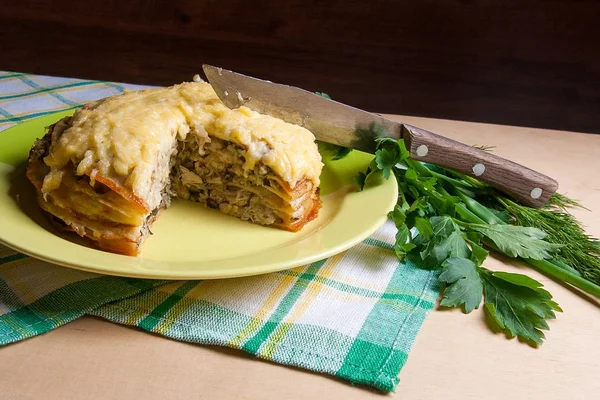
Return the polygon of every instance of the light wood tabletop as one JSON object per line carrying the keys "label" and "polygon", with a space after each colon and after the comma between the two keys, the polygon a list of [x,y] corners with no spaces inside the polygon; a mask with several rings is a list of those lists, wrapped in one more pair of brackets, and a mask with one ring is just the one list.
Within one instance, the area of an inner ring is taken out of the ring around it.
{"label": "light wood tabletop", "polygon": [[[46,334],[0,349],[0,398],[13,400],[30,399],[210,399],[374,399],[388,397],[403,399],[571,399],[597,399],[600,392],[600,303],[554,281],[523,265],[491,257],[486,263],[487,268],[525,273],[542,282],[564,310],[550,325],[546,342],[538,349],[488,330],[482,309],[465,316],[458,310],[437,310],[428,315],[401,374],[396,393],[385,395],[375,391],[353,386],[334,378],[258,360],[239,351],[182,343],[90,317],[85,317]],[[596,135],[408,117],[393,117],[468,144],[496,146],[493,152],[553,177],[559,182],[559,192],[581,201],[589,210],[576,209],[572,212],[585,224],[589,234],[600,237],[600,135]]]}

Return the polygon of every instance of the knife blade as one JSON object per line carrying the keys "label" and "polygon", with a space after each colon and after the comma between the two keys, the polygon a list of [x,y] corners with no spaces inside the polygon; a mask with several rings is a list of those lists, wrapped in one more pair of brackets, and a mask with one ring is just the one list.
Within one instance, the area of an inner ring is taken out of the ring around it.
{"label": "knife blade", "polygon": [[400,122],[338,102],[300,88],[264,80],[205,64],[203,68],[205,75],[221,101],[228,107],[233,109],[244,106],[262,114],[266,114],[303,127],[312,132],[317,140],[374,154],[376,147],[375,138],[388,137],[396,140],[403,139],[413,159],[455,170],[487,183],[522,203],[534,207],[543,206],[558,187],[558,183],[553,179],[543,174],[493,154],[405,123]]}

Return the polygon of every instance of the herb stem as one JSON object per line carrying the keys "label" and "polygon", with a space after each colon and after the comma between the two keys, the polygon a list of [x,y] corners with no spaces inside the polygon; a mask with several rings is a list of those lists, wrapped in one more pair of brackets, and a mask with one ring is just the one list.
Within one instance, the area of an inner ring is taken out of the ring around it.
{"label": "herb stem", "polygon": [[432,177],[433,175],[431,170],[424,166],[421,162],[413,160],[408,159],[404,161],[406,162],[406,167],[413,168],[420,175],[428,177]]}
{"label": "herb stem", "polygon": [[486,207],[481,204],[476,200],[464,194],[461,190],[457,189],[455,192],[460,199],[465,203],[469,210],[490,225],[499,224],[504,224],[504,222],[494,214]]}
{"label": "herb stem", "polygon": [[[485,221],[480,218],[469,210],[468,210],[466,206],[462,204],[457,204],[455,207],[457,213],[465,222],[470,223],[481,224],[485,224]],[[457,221],[460,226],[461,222],[462,221]]]}
{"label": "herb stem", "polygon": [[472,177],[458,172],[453,170],[449,170],[449,172],[458,178],[462,180],[471,185],[471,187],[476,188],[482,190],[489,190],[490,188],[487,184],[483,183]]}
{"label": "herb stem", "polygon": [[[600,286],[599,286],[588,280],[571,272],[566,269],[555,264],[550,260],[538,260],[527,258],[519,258],[528,264],[534,267],[546,275],[557,280],[566,282],[579,289],[599,298],[600,298]],[[485,244],[488,247],[495,251],[503,254],[494,243],[486,238],[481,239]]]}
{"label": "herb stem", "polygon": [[455,186],[462,187],[469,189],[473,189],[473,185],[469,184],[468,182],[456,179],[443,174],[438,173],[438,172],[426,167],[427,166],[423,165],[432,176],[439,179],[451,184],[451,185]]}
{"label": "herb stem", "polygon": [[592,282],[565,269],[554,264],[548,260],[522,259],[526,262],[540,271],[547,275],[570,284],[600,299],[600,287]]}
{"label": "herb stem", "polygon": [[578,276],[582,277],[583,275],[578,271],[574,268],[567,264],[555,258],[554,258],[547,260],[550,262],[555,265],[568,271]]}

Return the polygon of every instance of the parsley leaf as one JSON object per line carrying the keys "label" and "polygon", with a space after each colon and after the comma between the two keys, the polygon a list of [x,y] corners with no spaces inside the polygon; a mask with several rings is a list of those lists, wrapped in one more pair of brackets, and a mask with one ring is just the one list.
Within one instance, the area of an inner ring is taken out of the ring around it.
{"label": "parsley leaf", "polygon": [[430,219],[432,225],[433,235],[436,236],[447,236],[454,232],[460,232],[460,228],[450,217],[444,216],[435,216]]}
{"label": "parsley leaf", "polygon": [[363,172],[359,172],[357,176],[356,175],[355,180],[358,185],[360,189],[360,191],[364,190],[364,187],[366,183],[367,175],[367,174]]}
{"label": "parsley leaf", "polygon": [[460,233],[456,232],[453,232],[449,235],[441,239],[435,238],[429,242],[427,246],[420,254],[421,258],[424,262],[423,265],[428,268],[440,268],[445,260],[450,257],[461,257],[465,258],[469,257],[469,250],[465,243],[464,239]]}
{"label": "parsley leaf", "polygon": [[400,158],[399,162],[403,162],[409,159],[410,157],[410,153],[405,144],[403,140],[398,140],[397,143],[400,150]]}
{"label": "parsley leaf", "polygon": [[467,240],[470,245],[471,249],[471,256],[470,258],[477,267],[481,266],[489,254],[489,252],[482,247],[477,243],[471,240]]}
{"label": "parsley leaf", "polygon": [[475,264],[470,260],[466,258],[451,257],[444,261],[443,266],[443,270],[438,279],[448,284],[444,292],[443,298],[440,304],[443,306],[456,307],[463,305],[466,313],[468,313],[478,308],[481,303],[482,299],[483,286]]}
{"label": "parsley leaf", "polygon": [[386,149],[385,148],[377,151],[376,155],[376,159],[377,167],[382,170],[384,179],[389,179],[392,169],[396,164],[397,157],[397,153],[392,150]]}
{"label": "parsley leaf", "polygon": [[401,261],[408,251],[412,249],[414,245],[410,243],[410,231],[406,224],[402,224],[398,229],[395,238],[395,242],[394,249],[397,256]]}
{"label": "parsley leaf", "polygon": [[335,153],[332,159],[335,161],[339,160],[345,157],[352,152],[352,149],[340,146],[336,146],[337,148]]}
{"label": "parsley leaf", "polygon": [[441,268],[444,261],[450,257],[457,257],[468,258],[470,253],[460,228],[450,217],[444,216],[440,217],[436,216],[429,219],[432,229],[432,237],[425,247],[420,253],[420,257],[423,261],[422,266],[429,268]]}
{"label": "parsley leaf", "polygon": [[432,225],[429,220],[426,219],[421,217],[415,217],[414,221],[414,225],[417,230],[418,230],[419,234],[423,236],[424,238],[429,239],[433,236],[433,229]]}
{"label": "parsley leaf", "polygon": [[542,330],[549,330],[546,319],[555,319],[555,311],[562,311],[558,305],[547,291],[543,290],[540,283],[524,275],[490,271],[484,268],[480,268],[480,277],[484,286],[485,296],[484,310],[510,337],[519,337],[540,345],[545,336]]}
{"label": "parsley leaf", "polygon": [[352,150],[352,149],[344,147],[329,143],[322,142],[318,142],[318,147],[319,151],[323,157],[324,160],[330,159],[334,161],[340,160],[349,154]]}
{"label": "parsley leaf", "polygon": [[410,230],[406,224],[406,216],[405,212],[407,209],[405,203],[403,207],[397,204],[394,208],[388,215],[394,222],[397,228],[397,232],[395,238],[396,240],[394,245],[394,249],[397,256],[401,261],[409,250],[411,250],[416,246],[410,242],[411,238]]}
{"label": "parsley leaf", "polygon": [[397,141],[393,139],[385,137],[375,139],[377,150],[375,155],[376,167],[382,171],[385,178],[388,179],[393,169],[400,161],[401,153]]}
{"label": "parsley leaf", "polygon": [[480,233],[492,241],[502,253],[514,258],[516,257],[529,258],[536,260],[551,259],[551,253],[559,249],[562,245],[552,244],[543,240],[547,235],[546,233],[537,228],[512,225],[494,224],[495,225],[473,224],[465,224],[470,229]]}
{"label": "parsley leaf", "polygon": [[403,210],[402,206],[398,205],[395,205],[394,210],[389,213],[388,215],[394,222],[397,228],[398,228],[405,223],[406,217],[405,210]]}

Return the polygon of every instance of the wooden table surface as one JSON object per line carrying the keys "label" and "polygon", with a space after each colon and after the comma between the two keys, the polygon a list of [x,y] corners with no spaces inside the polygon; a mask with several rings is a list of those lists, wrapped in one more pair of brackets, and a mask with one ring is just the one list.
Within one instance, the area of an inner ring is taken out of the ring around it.
{"label": "wooden table surface", "polygon": [[[254,359],[240,351],[181,343],[90,317],[85,317],[46,334],[0,349],[0,398],[10,400],[33,399],[203,399],[362,399],[391,397],[401,399],[561,399],[597,399],[600,395],[600,303],[559,284],[524,266],[490,258],[485,265],[491,269],[523,272],[544,283],[564,310],[550,325],[546,343],[537,349],[490,331],[485,324],[482,309],[465,316],[458,310],[433,312],[428,316],[400,375],[401,381],[395,394],[386,395],[367,389],[356,387],[330,377]],[[572,211],[586,226],[590,234],[600,237],[600,135],[583,134],[405,117],[404,121],[470,144],[496,145],[495,152],[553,177],[559,181],[559,191],[579,200],[590,210]]]}

